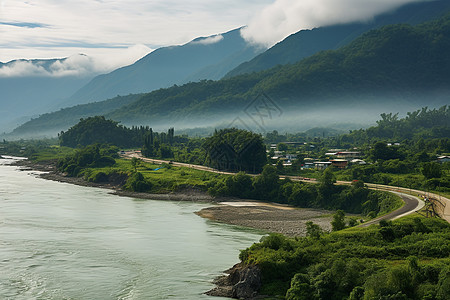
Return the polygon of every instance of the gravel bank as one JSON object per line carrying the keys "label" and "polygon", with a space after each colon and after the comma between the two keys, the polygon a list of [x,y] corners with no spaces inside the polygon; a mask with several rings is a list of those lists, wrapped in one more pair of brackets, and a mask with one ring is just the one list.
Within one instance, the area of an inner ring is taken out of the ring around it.
{"label": "gravel bank", "polygon": [[258,229],[270,232],[280,233],[289,236],[306,236],[306,222],[311,221],[327,231],[331,230],[332,211],[308,209],[302,209],[255,202],[249,205],[241,205],[239,201],[235,203],[239,205],[235,205],[228,203],[215,206],[203,209],[197,213],[198,215],[215,221]]}

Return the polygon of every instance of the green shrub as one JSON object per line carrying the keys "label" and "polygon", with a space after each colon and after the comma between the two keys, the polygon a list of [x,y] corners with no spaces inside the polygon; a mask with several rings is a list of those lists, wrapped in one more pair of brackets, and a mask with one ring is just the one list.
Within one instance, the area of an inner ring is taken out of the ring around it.
{"label": "green shrub", "polygon": [[144,176],[139,172],[134,172],[127,180],[125,185],[124,188],[131,191],[138,192],[146,192],[152,189],[152,184],[144,178]]}

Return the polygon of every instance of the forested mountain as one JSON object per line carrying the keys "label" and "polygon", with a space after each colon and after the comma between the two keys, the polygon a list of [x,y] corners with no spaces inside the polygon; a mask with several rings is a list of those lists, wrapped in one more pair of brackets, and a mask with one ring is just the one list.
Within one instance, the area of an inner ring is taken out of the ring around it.
{"label": "forested mountain", "polygon": [[98,76],[71,97],[70,101],[77,104],[103,100],[118,95],[125,95],[132,93],[150,92],[156,89],[169,87],[175,84],[182,84],[192,81],[196,81],[204,79],[219,79],[232,69],[241,63],[252,58],[262,50],[247,43],[240,35],[240,29],[236,29],[229,32],[208,37],[198,38],[184,45],[160,48],[152,52],[132,65],[118,69],[108,74]]}
{"label": "forested mountain", "polygon": [[113,111],[123,106],[131,103],[139,99],[144,94],[132,94],[127,96],[118,96],[108,100],[86,104],[79,105],[72,107],[60,109],[61,110],[51,113],[47,113],[42,115],[38,118],[33,119],[23,124],[14,130],[9,136],[22,136],[45,137],[56,136],[60,131],[64,131],[80,121],[80,119],[99,115],[104,115]]}
{"label": "forested mountain", "polygon": [[267,116],[283,115],[270,125],[270,129],[303,130],[319,125],[324,126],[332,124],[339,120],[347,123],[376,120],[381,112],[402,112],[411,111],[427,106],[432,108],[447,104],[450,97],[450,13],[442,18],[415,26],[407,25],[389,25],[366,33],[348,45],[337,50],[324,51],[291,65],[280,66],[261,72],[243,75],[217,81],[204,81],[158,90],[144,95],[137,100],[106,114],[106,117],[121,122],[126,125],[149,125],[155,128],[171,126],[178,128],[211,125],[217,126],[221,121],[226,126],[237,118],[248,126],[252,120],[261,123],[268,120]]}
{"label": "forested mountain", "polygon": [[76,70],[62,69],[62,66],[67,67],[66,63],[68,59],[82,59],[89,60],[89,58],[84,56],[79,55],[75,57],[59,59],[37,60],[14,60],[7,63],[0,63],[0,88],[1,92],[0,101],[0,133],[6,131],[10,131],[22,122],[22,118],[35,115],[59,108],[64,99],[68,98],[76,91],[91,80],[97,73],[92,72],[69,74],[69,72]]}
{"label": "forested mountain", "polygon": [[420,25],[389,25],[377,30],[370,31],[341,49],[322,52],[303,60],[297,64],[282,66],[265,71],[218,81],[205,81],[167,89],[163,89],[147,94],[135,102],[108,115],[108,117],[127,123],[156,123],[169,120],[176,121],[193,119],[193,117],[205,121],[214,121],[228,113],[235,114],[241,111],[262,91],[274,99],[282,111],[296,113],[300,108],[302,111],[313,108],[322,109],[338,109],[344,107],[354,109],[358,106],[382,108],[385,112],[405,106],[405,110],[427,106],[439,106],[448,102],[450,91],[450,13],[443,18]]}
{"label": "forested mountain", "polygon": [[243,63],[228,73],[225,77],[230,77],[242,74],[261,71],[280,65],[295,63],[322,50],[334,50],[346,45],[365,32],[386,25],[405,23],[415,25],[435,18],[450,10],[450,1],[443,0],[417,3],[411,3],[403,6],[393,12],[386,13],[379,16],[368,22],[359,22],[355,23],[321,27],[310,30],[303,30],[293,34],[251,60]]}

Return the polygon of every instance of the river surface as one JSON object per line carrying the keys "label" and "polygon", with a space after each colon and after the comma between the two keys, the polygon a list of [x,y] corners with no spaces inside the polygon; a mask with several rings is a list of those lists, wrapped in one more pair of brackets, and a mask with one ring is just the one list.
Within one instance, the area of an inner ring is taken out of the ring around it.
{"label": "river surface", "polygon": [[4,165],[12,160],[0,160],[0,299],[87,299],[91,300],[106,299],[222,299],[202,294],[213,287],[212,280],[238,261],[239,250],[244,249],[260,239],[261,232],[220,224],[200,218],[194,212],[211,205],[204,203],[152,201],[110,195],[105,189],[83,187],[40,179],[31,171],[19,171],[16,167]]}

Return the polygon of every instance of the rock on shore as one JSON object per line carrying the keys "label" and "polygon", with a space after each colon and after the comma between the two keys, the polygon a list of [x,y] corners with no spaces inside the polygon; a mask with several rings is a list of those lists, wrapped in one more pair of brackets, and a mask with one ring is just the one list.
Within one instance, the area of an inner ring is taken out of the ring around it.
{"label": "rock on shore", "polygon": [[257,299],[258,292],[261,287],[261,272],[258,266],[246,266],[242,264],[237,264],[230,269],[226,271],[227,275],[224,275],[218,278],[213,282],[217,285],[217,287],[205,293],[210,296],[214,296],[227,297],[239,299]]}

